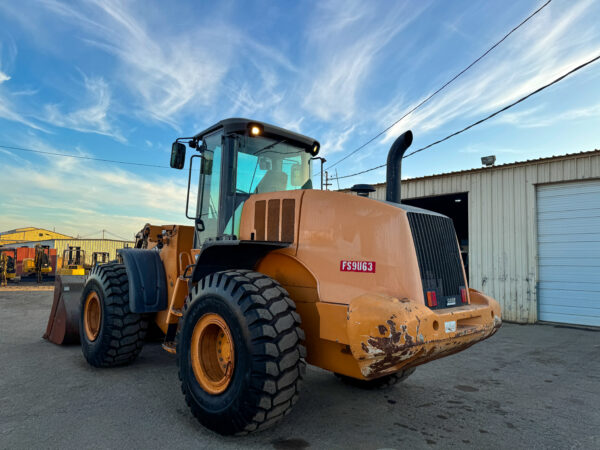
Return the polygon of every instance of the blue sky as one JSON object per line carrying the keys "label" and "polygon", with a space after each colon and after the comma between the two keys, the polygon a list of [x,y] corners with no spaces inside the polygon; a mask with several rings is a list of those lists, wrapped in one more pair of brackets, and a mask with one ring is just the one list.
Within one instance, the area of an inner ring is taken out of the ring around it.
{"label": "blue sky", "polygon": [[[25,0],[0,3],[0,144],[168,166],[170,144],[177,136],[190,135],[226,117],[242,116],[267,121],[317,138],[329,163],[337,160],[385,128],[471,62],[544,2],[540,1],[369,1],[143,2]],[[103,228],[128,238],[146,223],[188,223],[184,216],[186,174],[180,171],[120,165],[25,153],[0,148],[0,231],[21,226],[38,226],[85,236]],[[413,148],[421,147],[460,128],[514,100],[600,53],[600,1],[555,0],[455,83],[370,145],[335,168],[340,176],[384,163],[389,146],[397,135],[410,128],[415,136]],[[413,177],[481,166],[480,157],[494,153],[500,163],[600,148],[600,63],[589,67],[504,114],[460,136],[405,160],[402,176]],[[385,180],[383,169],[339,182],[342,188],[360,182],[375,183]]]}

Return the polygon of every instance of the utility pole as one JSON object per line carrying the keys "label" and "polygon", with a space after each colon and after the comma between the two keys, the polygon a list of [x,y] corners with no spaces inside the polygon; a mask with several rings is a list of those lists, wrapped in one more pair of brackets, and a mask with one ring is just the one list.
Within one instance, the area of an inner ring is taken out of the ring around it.
{"label": "utility pole", "polygon": [[336,179],[338,190],[340,190],[339,181],[339,175],[338,177],[337,167],[336,169]]}
{"label": "utility pole", "polygon": [[329,182],[329,176],[327,171],[325,171],[325,182],[323,186],[325,187],[325,190],[330,190],[327,188],[333,184]]}
{"label": "utility pole", "polygon": [[324,185],[323,181],[323,177],[324,171],[323,173],[324,166],[323,168],[325,161],[326,163],[326,159],[322,157],[314,157],[310,159],[313,160],[320,160],[321,165],[320,174],[321,190],[323,190]]}

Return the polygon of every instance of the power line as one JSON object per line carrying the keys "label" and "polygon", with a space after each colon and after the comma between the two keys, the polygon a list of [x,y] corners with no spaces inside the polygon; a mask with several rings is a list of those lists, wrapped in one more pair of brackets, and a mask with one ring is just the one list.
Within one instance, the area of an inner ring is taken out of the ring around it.
{"label": "power line", "polygon": [[88,238],[97,234],[101,233],[102,231],[103,230],[99,230],[92,233],[77,237],[80,239],[83,239]]}
{"label": "power line", "polygon": [[171,168],[168,166],[156,165],[152,164],[132,162],[99,158],[92,157],[86,156],[51,152],[27,148],[10,146],[0,144],[0,148],[28,152],[58,156],[89,160],[130,165],[149,167],[160,168]]}
{"label": "power line", "polygon": [[[525,96],[495,112],[473,123],[462,129],[451,134],[428,145],[413,151],[403,156],[404,159],[447,140],[464,132],[475,126],[480,124],[513,107],[534,95],[557,83],[570,75],[595,62],[600,59],[600,55],[598,55],[557,78],[551,82],[541,87]],[[351,177],[366,173],[386,166],[386,163],[378,166],[352,174],[339,177],[337,179],[342,179]]]}
{"label": "power line", "polygon": [[108,231],[109,230],[104,230],[106,233],[123,241],[131,241],[131,239],[127,239],[113,233]]}
{"label": "power line", "polygon": [[491,47],[464,69],[444,84],[434,92],[406,113],[396,121],[363,144],[358,147],[342,158],[326,168],[330,169],[348,158],[384,134],[405,118],[431,99],[476,64],[518,29],[553,1],[549,0],[530,15],[505,35]]}

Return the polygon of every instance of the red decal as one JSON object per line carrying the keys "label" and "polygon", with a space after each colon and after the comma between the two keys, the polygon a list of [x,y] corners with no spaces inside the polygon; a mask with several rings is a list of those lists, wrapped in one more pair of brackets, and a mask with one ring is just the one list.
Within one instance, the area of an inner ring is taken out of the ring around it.
{"label": "red decal", "polygon": [[340,271],[357,272],[371,273],[375,273],[375,268],[376,264],[375,261],[351,261],[341,260],[340,263]]}

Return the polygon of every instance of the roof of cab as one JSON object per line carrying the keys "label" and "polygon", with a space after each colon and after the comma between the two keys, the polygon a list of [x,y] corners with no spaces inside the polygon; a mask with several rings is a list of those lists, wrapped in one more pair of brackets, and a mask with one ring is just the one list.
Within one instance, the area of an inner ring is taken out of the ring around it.
{"label": "roof of cab", "polygon": [[265,135],[279,136],[306,146],[310,147],[319,142],[315,139],[274,125],[259,121],[243,118],[229,118],[221,121],[199,133],[194,136],[194,139],[198,140],[202,140],[204,136],[218,130],[218,129],[223,128],[225,133],[246,132],[249,124],[258,124],[263,126]]}

